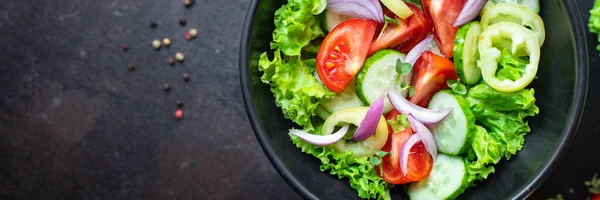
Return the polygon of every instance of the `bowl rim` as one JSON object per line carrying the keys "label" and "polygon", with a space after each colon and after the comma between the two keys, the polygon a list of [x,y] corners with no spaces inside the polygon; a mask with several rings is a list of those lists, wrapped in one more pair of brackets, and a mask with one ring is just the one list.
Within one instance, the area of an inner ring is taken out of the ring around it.
{"label": "bowl rim", "polygon": [[[572,111],[567,118],[567,123],[563,131],[559,147],[552,152],[548,160],[545,161],[529,183],[516,192],[511,194],[511,199],[524,199],[531,195],[556,169],[566,154],[574,136],[576,133],[582,116],[588,89],[588,72],[589,68],[588,53],[586,38],[586,30],[576,2],[569,0],[559,0],[560,4],[565,8],[569,17],[569,24],[572,35],[575,40],[574,45],[577,52],[575,60],[577,68],[575,91],[571,108]],[[252,24],[258,4],[261,0],[251,0],[245,19],[241,36],[241,40],[239,54],[239,67],[242,95],[246,111],[254,133],[261,147],[269,160],[280,175],[296,192],[306,199],[319,199],[318,197],[301,184],[293,174],[286,168],[273,149],[273,146],[267,142],[266,133],[265,129],[260,122],[251,93],[252,92],[249,66],[250,56],[250,41],[253,24]]]}

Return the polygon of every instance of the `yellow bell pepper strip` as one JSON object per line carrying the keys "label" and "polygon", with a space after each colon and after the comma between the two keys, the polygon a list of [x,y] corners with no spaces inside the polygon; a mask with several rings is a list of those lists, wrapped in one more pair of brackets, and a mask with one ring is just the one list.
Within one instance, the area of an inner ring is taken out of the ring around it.
{"label": "yellow bell pepper strip", "polygon": [[[483,80],[494,89],[503,92],[512,92],[520,90],[530,84],[536,75],[540,57],[540,48],[534,32],[517,24],[510,22],[498,22],[484,29],[480,37],[478,48],[480,56],[479,66],[481,69]],[[509,78],[500,78],[496,75],[499,68],[499,63],[503,55],[502,51],[511,52],[508,56],[519,57],[528,56],[528,62],[520,71],[520,76],[514,77],[517,80],[512,80]],[[507,40],[510,40],[510,44],[507,46]]]}
{"label": "yellow bell pepper strip", "polygon": [[481,26],[483,31],[489,26],[495,23],[502,22],[512,22],[523,26],[529,29],[534,33],[538,40],[539,46],[543,45],[545,38],[545,30],[544,23],[542,19],[539,15],[527,8],[521,5],[508,3],[500,3],[491,6],[487,8],[481,17]]}
{"label": "yellow bell pepper strip", "polygon": [[[388,135],[388,127],[385,118],[381,116],[374,135],[361,142],[348,142],[343,139],[333,144],[332,147],[338,152],[342,153],[350,151],[354,151],[354,156],[359,157],[373,156],[375,151],[381,149],[387,141]],[[351,107],[342,109],[333,113],[324,123],[322,130],[323,135],[333,134],[335,126],[339,123],[349,123],[357,126],[360,125],[364,117],[367,113],[369,107],[363,106],[358,107]],[[354,134],[353,132],[348,134]]]}

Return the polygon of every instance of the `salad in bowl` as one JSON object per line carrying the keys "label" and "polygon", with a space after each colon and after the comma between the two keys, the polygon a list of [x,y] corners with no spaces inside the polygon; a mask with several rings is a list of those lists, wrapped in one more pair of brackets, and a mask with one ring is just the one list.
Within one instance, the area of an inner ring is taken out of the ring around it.
{"label": "salad in bowl", "polygon": [[527,121],[541,112],[536,103],[536,93],[532,85],[536,80],[543,45],[546,37],[545,24],[539,14],[540,6],[538,0],[429,0],[413,1],[391,0],[290,0],[275,11],[270,51],[262,52],[257,63],[261,83],[268,85],[275,102],[285,117],[296,124],[288,130],[289,144],[320,162],[320,171],[348,181],[358,197],[366,199],[390,199],[390,190],[404,190],[411,199],[453,199],[486,180],[501,160],[509,160],[523,148],[525,137],[531,130]]}

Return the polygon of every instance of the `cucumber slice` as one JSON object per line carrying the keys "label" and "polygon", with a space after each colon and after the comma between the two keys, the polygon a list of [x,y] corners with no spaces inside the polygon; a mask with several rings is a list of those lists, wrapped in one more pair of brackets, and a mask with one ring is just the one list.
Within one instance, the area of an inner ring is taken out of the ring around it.
{"label": "cucumber slice", "polygon": [[500,3],[510,3],[522,5],[526,7],[536,13],[539,13],[539,0],[493,0],[491,1],[497,4]]}
{"label": "cucumber slice", "polygon": [[330,113],[334,113],[339,110],[350,107],[355,107],[364,106],[363,102],[362,102],[356,94],[355,89],[355,83],[350,83],[346,89],[342,92],[340,93],[336,93],[330,100],[326,101],[321,101],[321,104],[326,111]]}
{"label": "cucumber slice", "polygon": [[471,145],[470,141],[472,140],[474,127],[475,127],[475,118],[471,110],[470,110],[468,102],[461,96],[453,93],[449,90],[443,90],[436,93],[429,102],[428,108],[434,110],[442,110],[448,108],[453,108],[452,112],[440,123],[432,125],[429,127],[435,137],[438,147],[438,151],[450,155],[458,155],[468,150]]}
{"label": "cucumber slice", "polygon": [[443,154],[438,154],[438,156],[434,163],[432,170],[428,178],[424,180],[410,184],[408,191],[409,199],[422,200],[431,200],[454,199],[465,191],[467,185],[467,173],[465,163],[461,157],[452,156]]}
{"label": "cucumber slice", "polygon": [[331,114],[320,105],[319,105],[315,108],[315,112],[321,119],[326,120]]}
{"label": "cucumber slice", "polygon": [[462,83],[469,85],[477,83],[481,78],[481,70],[477,65],[477,61],[479,58],[478,45],[479,37],[481,34],[481,29],[480,25],[478,21],[473,21],[468,23],[463,26],[458,30],[454,44],[454,61],[456,72]]}
{"label": "cucumber slice", "polygon": [[348,16],[338,13],[328,10],[326,10],[325,16],[323,21],[324,27],[329,32],[334,29],[337,25],[344,21],[349,19],[353,17]]}
{"label": "cucumber slice", "polygon": [[390,112],[393,108],[386,95],[389,87],[393,87],[397,91],[401,91],[402,96],[406,97],[408,91],[402,91],[401,84],[405,80],[409,85],[412,77],[412,71],[407,75],[398,77],[399,74],[396,71],[396,63],[399,58],[402,63],[406,55],[397,51],[386,49],[377,52],[366,60],[364,65],[361,69],[356,78],[356,92],[358,96],[366,105],[370,105],[374,101],[380,96],[384,94],[384,113]]}

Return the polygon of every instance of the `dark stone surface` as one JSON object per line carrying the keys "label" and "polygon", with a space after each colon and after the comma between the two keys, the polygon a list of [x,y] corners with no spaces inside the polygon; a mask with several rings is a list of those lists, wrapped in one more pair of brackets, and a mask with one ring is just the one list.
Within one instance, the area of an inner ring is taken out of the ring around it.
{"label": "dark stone surface", "polygon": [[[250,0],[232,0],[222,1],[198,0],[192,8],[186,9],[181,0],[165,1],[137,0],[3,0],[0,4],[0,198],[5,199],[299,199],[298,195],[283,181],[266,158],[256,140],[247,119],[239,89],[238,60],[239,43],[244,17]],[[558,192],[567,193],[573,188],[572,196],[581,198],[585,188],[582,181],[589,179],[594,172],[600,172],[600,159],[582,155],[600,151],[600,119],[594,116],[600,109],[596,103],[600,98],[597,92],[600,80],[592,78],[584,118],[568,156],[553,177],[533,196],[537,199],[553,196]],[[596,37],[588,33],[590,52],[590,78],[598,74],[594,66],[599,66],[598,53],[594,50]],[[156,51],[151,48],[151,40],[169,37],[173,45]],[[185,53],[186,61],[169,67],[167,58],[179,51]],[[179,121],[174,118],[177,99],[184,102],[184,119]],[[183,33],[189,28],[197,28],[200,34],[196,40],[186,41]],[[579,2],[585,21],[591,4],[590,0]],[[184,82],[181,76],[185,71],[191,74],[191,82]],[[171,85],[170,93],[162,90],[163,81]],[[181,16],[187,18],[187,25],[183,27],[178,24]],[[127,64],[135,64],[135,72],[127,71]],[[150,29],[151,22],[157,22],[157,29]],[[122,47],[129,44],[129,52],[123,52]]]}

